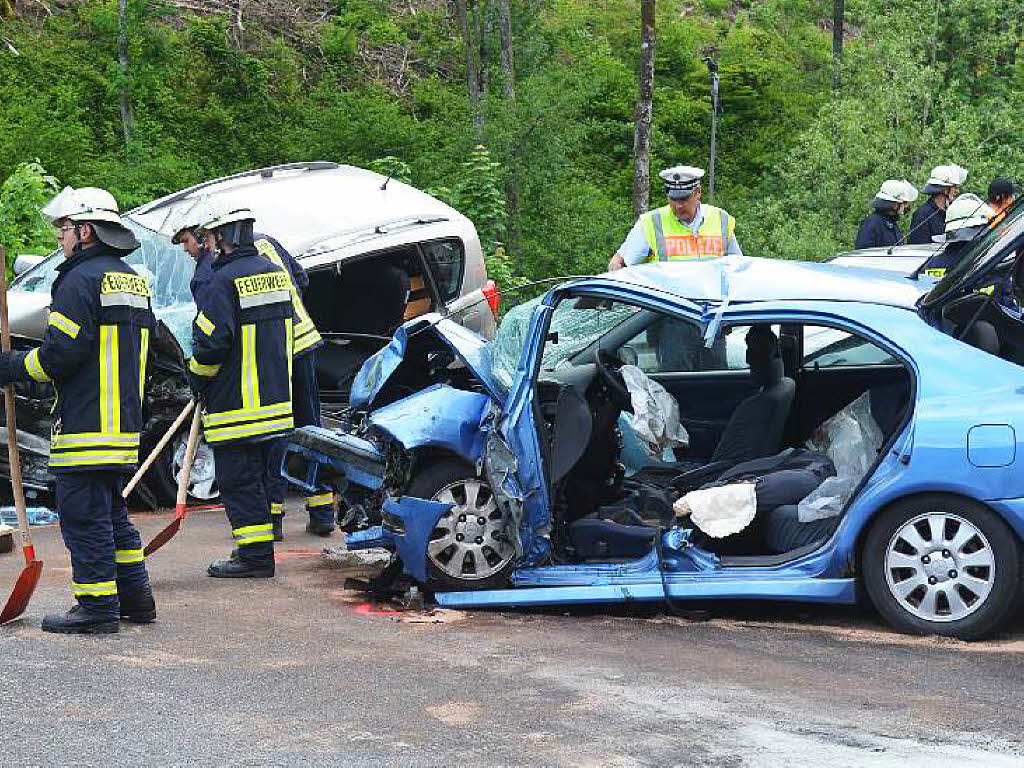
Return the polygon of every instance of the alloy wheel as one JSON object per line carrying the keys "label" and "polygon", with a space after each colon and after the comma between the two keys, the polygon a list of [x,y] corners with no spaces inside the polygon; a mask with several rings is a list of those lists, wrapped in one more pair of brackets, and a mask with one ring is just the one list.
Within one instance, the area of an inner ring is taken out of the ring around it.
{"label": "alloy wheel", "polygon": [[932,622],[948,622],[960,620],[978,610],[988,597],[995,583],[996,559],[989,541],[978,527],[957,514],[934,512],[914,517],[897,530],[890,540],[885,555],[885,576],[890,592],[902,608],[917,617]]}
{"label": "alloy wheel", "polygon": [[506,521],[505,516],[496,504],[489,485],[476,479],[466,479],[450,483],[435,494],[432,500],[453,505],[452,509],[441,518],[433,530],[427,550],[428,557],[434,566],[450,577],[463,580],[483,580],[499,572],[514,555],[514,548],[505,536]]}

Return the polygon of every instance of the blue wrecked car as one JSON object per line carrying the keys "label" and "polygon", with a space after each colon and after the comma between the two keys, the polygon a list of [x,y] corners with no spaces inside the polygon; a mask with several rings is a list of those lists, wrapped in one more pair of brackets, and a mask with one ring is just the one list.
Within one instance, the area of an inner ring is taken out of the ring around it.
{"label": "blue wrecked car", "polygon": [[978,237],[965,258],[940,281],[854,267],[738,257],[648,265],[571,281],[508,313],[492,343],[436,314],[408,322],[359,372],[346,421],[296,432],[287,463],[293,482],[310,487],[328,478],[344,493],[342,517],[371,523],[347,537],[348,549],[385,547],[408,577],[431,588],[443,607],[528,606],[752,598],[852,605],[863,591],[886,620],[901,631],[978,638],[996,630],[1016,610],[1021,596],[1024,472],[1015,460],[1024,450],[1024,328],[1015,291],[1016,250],[1024,244],[1024,208],[1018,206],[997,227]]}

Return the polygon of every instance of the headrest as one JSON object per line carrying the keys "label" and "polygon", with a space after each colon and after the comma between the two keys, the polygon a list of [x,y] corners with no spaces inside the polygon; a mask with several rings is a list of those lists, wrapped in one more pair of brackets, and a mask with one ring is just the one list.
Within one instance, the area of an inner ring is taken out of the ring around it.
{"label": "headrest", "polygon": [[778,339],[768,325],[756,325],[751,327],[746,336],[747,349],[746,357],[750,370],[752,379],[762,387],[770,386],[781,380],[784,375],[784,366],[780,353]]}

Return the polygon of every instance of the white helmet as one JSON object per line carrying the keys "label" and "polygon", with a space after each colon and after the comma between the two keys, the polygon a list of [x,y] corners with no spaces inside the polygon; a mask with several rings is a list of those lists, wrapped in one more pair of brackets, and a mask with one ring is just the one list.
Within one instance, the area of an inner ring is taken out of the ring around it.
{"label": "white helmet", "polygon": [[917,189],[911,184],[905,180],[900,180],[891,179],[883,182],[875,198],[878,200],[899,203],[907,203],[912,202],[918,198],[919,194]]}
{"label": "white helmet", "polygon": [[205,230],[217,229],[231,224],[256,220],[253,212],[247,207],[228,205],[228,206],[209,203],[208,210],[199,223],[199,228]]}
{"label": "white helmet", "polygon": [[[986,226],[995,213],[992,207],[975,194],[966,193],[961,195],[949,205],[946,211],[945,231],[947,240],[960,238],[951,237],[951,234],[963,230],[973,230]],[[967,233],[972,237],[976,232],[972,231]]]}
{"label": "white helmet", "polygon": [[91,187],[77,189],[67,186],[45,206],[41,210],[44,216],[53,224],[64,218],[71,221],[94,222],[108,222],[113,224],[122,225],[118,205],[112,194],[105,190]]}
{"label": "white helmet", "polygon": [[175,210],[168,219],[170,225],[172,242],[179,243],[179,238],[184,232],[189,231],[195,232],[206,222],[216,218],[217,212],[210,202],[208,197],[203,196],[197,199],[184,201],[183,206]]}
{"label": "white helmet", "polygon": [[931,174],[924,187],[924,193],[929,194],[937,194],[943,192],[951,186],[959,186],[966,182],[969,170],[954,164],[937,166],[931,170]]}

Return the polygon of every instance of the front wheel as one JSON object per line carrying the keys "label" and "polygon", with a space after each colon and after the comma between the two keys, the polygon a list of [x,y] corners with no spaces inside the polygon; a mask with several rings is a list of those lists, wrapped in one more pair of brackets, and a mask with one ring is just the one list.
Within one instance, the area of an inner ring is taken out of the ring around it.
{"label": "front wheel", "polygon": [[510,521],[497,505],[489,484],[476,476],[472,468],[457,460],[445,460],[423,466],[415,475],[406,494],[412,496],[452,504],[452,509],[441,518],[433,530],[427,548],[427,568],[430,584],[434,589],[455,590],[487,589],[505,586],[514,562],[515,550],[508,537]]}
{"label": "front wheel", "polygon": [[875,520],[866,539],[863,555],[864,583],[874,605],[886,620],[900,631],[916,634],[938,634],[967,640],[979,639],[998,629],[1016,609],[1020,595],[1020,548],[1012,530],[997,514],[977,502],[943,495],[926,495],[894,504]]}

